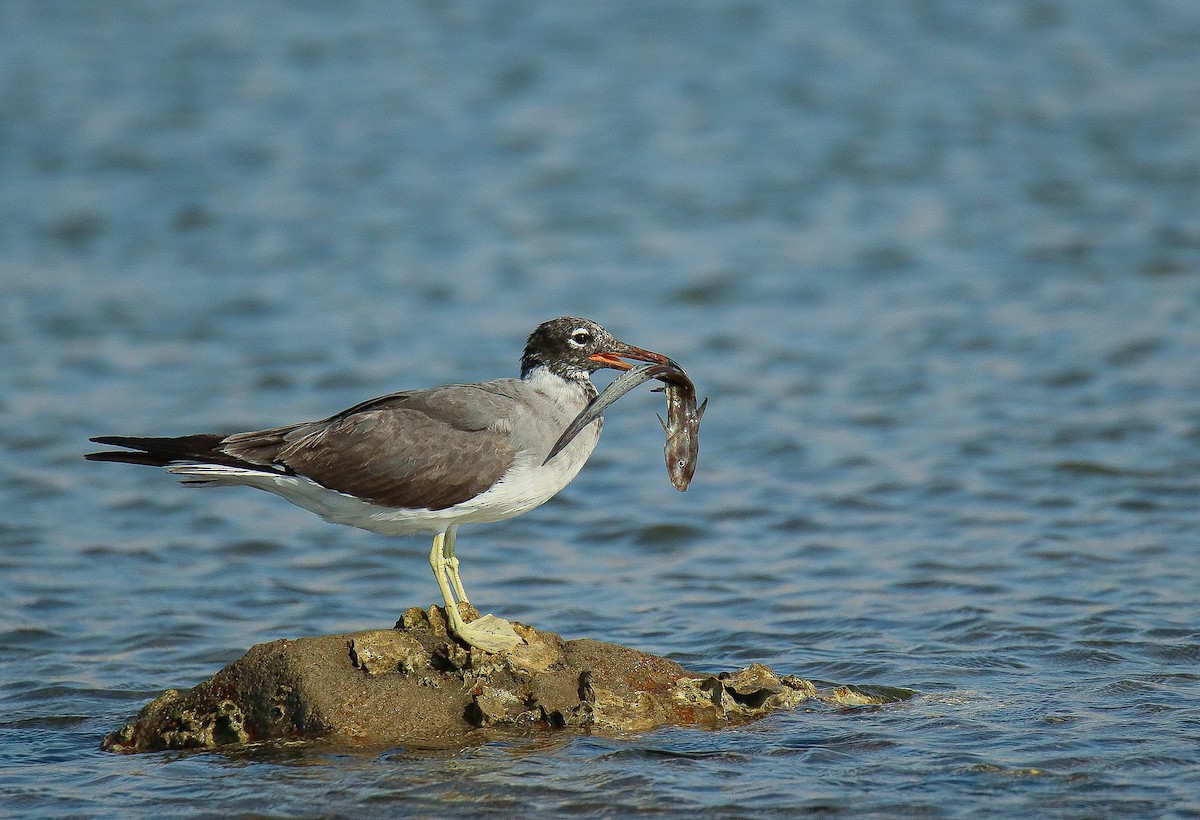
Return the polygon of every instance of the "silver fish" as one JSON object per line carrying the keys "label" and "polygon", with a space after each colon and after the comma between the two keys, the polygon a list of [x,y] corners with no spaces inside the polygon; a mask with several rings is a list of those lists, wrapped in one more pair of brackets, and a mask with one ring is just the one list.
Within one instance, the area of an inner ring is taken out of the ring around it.
{"label": "silver fish", "polygon": [[668,420],[659,419],[666,434],[664,458],[669,476],[674,486],[682,492],[687,489],[694,474],[698,457],[698,431],[707,403],[707,398],[697,406],[694,385],[681,367],[672,360],[665,364],[649,363],[631,368],[620,375],[582,411],[560,437],[546,459],[546,463],[572,440],[581,430],[601,416],[604,410],[617,400],[641,384],[652,379],[663,381],[666,386],[654,392],[666,392],[668,407]]}
{"label": "silver fish", "polygon": [[636,366],[624,372],[610,384],[579,414],[563,433],[553,447],[543,463],[547,463],[559,452],[581,431],[589,424],[600,418],[604,410],[617,400],[644,382],[666,375],[680,375],[686,379],[684,372],[677,364],[671,362],[667,364],[648,363]]}
{"label": "silver fish", "polygon": [[697,406],[695,388],[689,378],[674,375],[670,378],[664,378],[667,387],[661,389],[666,393],[668,405],[668,420],[664,421],[661,415],[658,417],[666,434],[664,454],[667,471],[672,482],[679,491],[686,491],[694,474],[698,457],[698,431],[707,403],[707,398]]}

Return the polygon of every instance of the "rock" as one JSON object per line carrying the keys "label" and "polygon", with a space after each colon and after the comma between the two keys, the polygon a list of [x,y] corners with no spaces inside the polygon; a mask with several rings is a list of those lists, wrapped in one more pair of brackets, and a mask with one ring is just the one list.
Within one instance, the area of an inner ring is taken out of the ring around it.
{"label": "rock", "polygon": [[[496,656],[449,639],[442,608],[409,609],[393,629],[270,642],[255,647],[207,681],[186,692],[169,690],[143,708],[136,718],[104,739],[102,749],[121,753],[218,747],[274,740],[315,740],[351,745],[411,745],[444,748],[485,741],[496,734],[570,728],[611,734],[646,731],[663,725],[718,726],[741,724],[813,700],[847,706],[888,702],[912,696],[907,690],[868,691],[844,687],[822,694],[813,683],[791,676],[781,678],[762,664],[718,676],[693,674],[674,662],[620,646],[584,639],[565,641],[557,635],[514,623],[525,643]],[[478,616],[464,606],[464,619]]]}

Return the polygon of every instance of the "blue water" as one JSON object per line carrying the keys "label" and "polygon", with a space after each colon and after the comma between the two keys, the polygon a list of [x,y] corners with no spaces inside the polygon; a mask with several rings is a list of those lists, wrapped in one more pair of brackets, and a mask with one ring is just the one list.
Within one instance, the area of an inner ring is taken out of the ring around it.
{"label": "blue water", "polygon": [[[1200,6],[1189,0],[894,3],[344,3],[12,2],[0,5],[0,794],[6,811],[23,816],[625,816],[639,811],[682,816],[1200,816]],[[521,518],[460,533],[465,582],[481,608],[566,635],[624,643],[712,673],[753,663],[831,683],[912,687],[916,699],[879,708],[802,710],[731,731],[664,730],[630,738],[554,736],[448,752],[301,748],[125,757],[99,752],[99,741],[165,688],[195,685],[259,641],[387,626],[407,607],[436,600],[424,538],[388,539],[329,525],[264,493],[187,490],[155,471],[83,462],[90,434],[236,431],[318,417],[390,390],[514,374],[524,337],[540,321],[566,312],[594,317],[623,339],[679,359],[709,398],[698,474],[686,495],[672,489],[661,460],[660,397],[643,388],[612,408],[597,455],[561,497]]]}

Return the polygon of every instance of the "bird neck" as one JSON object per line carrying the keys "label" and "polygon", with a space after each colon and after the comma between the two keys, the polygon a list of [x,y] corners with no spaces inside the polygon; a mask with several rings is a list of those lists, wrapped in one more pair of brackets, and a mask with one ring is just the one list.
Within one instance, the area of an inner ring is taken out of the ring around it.
{"label": "bird neck", "polygon": [[554,372],[544,365],[538,364],[522,372],[522,379],[536,391],[547,396],[563,406],[582,408],[598,395],[598,391],[586,373],[582,378],[564,377]]}

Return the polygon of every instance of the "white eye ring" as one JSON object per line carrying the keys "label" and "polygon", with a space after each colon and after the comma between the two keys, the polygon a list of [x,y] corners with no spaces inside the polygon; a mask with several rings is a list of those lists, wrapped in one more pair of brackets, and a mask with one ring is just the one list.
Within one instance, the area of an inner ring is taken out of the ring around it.
{"label": "white eye ring", "polygon": [[569,343],[578,348],[583,348],[592,342],[593,336],[590,330],[581,327],[574,330],[569,337]]}

